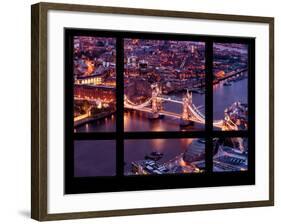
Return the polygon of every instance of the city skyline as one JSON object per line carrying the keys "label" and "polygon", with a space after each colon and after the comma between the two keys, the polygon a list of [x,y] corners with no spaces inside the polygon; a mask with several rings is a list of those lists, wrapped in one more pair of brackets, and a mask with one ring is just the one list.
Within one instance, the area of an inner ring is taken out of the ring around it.
{"label": "city skyline", "polygon": [[[201,104],[194,106],[195,111],[200,105],[200,115],[205,113],[204,109],[205,79],[205,45],[203,42],[187,41],[152,40],[143,39],[124,39],[124,109],[125,131],[178,131],[182,129],[191,130],[203,130],[205,121],[204,115],[197,119],[189,113],[194,101]],[[150,127],[147,123],[158,126],[157,129]],[[196,95],[192,99],[192,92],[201,93]],[[145,122],[145,118],[150,121]]]}

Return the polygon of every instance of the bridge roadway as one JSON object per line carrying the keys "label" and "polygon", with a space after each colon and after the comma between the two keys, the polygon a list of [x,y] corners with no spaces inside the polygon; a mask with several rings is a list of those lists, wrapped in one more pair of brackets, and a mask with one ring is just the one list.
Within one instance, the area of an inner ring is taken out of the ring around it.
{"label": "bridge roadway", "polygon": [[232,71],[226,74],[224,77],[216,79],[219,81],[225,80],[230,78],[240,73],[242,73],[248,70],[246,67],[245,69],[244,69],[237,71]]}
{"label": "bridge roadway", "polygon": [[[147,107],[151,101],[151,98],[147,101],[139,105],[136,105],[132,102],[125,96],[124,107],[127,108],[146,112],[151,113],[152,113],[152,109],[148,108]],[[205,116],[196,108],[194,104],[193,104],[189,106],[189,110],[190,110],[193,116],[190,119],[190,120],[198,123],[205,124]],[[181,115],[176,113],[162,110],[158,113],[161,114],[174,118],[180,119]],[[175,103],[182,104],[184,103],[176,98],[174,99],[170,97],[166,97],[160,96],[162,97],[157,97],[158,99]],[[223,120],[218,120],[220,121],[214,121],[213,124],[215,127],[222,128],[223,124]],[[91,102],[97,101],[94,99],[86,99]],[[75,97],[74,99],[77,100],[82,100],[82,98]]]}
{"label": "bridge roadway", "polygon": [[[144,112],[151,113],[152,113],[152,109],[146,107],[140,108],[136,108],[135,106],[131,106],[131,105],[125,103],[124,106],[125,108],[132,109]],[[181,119],[181,115],[176,113],[162,110],[161,109],[158,113],[161,115],[163,115],[168,116],[174,118]],[[205,120],[196,118],[197,116],[195,117],[191,117],[190,119],[191,121],[203,124],[205,124]],[[223,125],[223,121],[221,120],[219,121],[215,121],[213,124],[215,127],[222,128]]]}

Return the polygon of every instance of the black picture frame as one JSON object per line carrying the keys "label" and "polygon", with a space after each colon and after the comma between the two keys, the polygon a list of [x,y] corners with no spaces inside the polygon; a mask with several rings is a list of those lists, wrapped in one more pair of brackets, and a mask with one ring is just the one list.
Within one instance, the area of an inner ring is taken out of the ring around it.
{"label": "black picture frame", "polygon": [[[216,36],[164,33],[100,30],[65,28],[65,123],[65,194],[87,193],[127,191],[186,188],[224,186],[247,185],[251,185],[255,184],[255,76],[255,39],[244,37]],[[124,67],[124,46],[123,41],[128,38],[155,40],[199,41],[205,43],[205,81],[206,85],[205,104],[205,130],[199,131],[188,131],[184,132],[178,131],[144,132],[128,132],[124,131],[124,123],[123,119],[124,107],[124,85],[123,81]],[[116,120],[116,132],[96,132],[74,133],[73,112],[73,90],[74,86],[73,73],[73,40],[74,36],[109,37],[116,38],[116,99],[117,103]],[[222,131],[213,129],[213,43],[235,43],[248,45],[248,91],[248,119],[249,125],[247,130],[231,131]],[[205,157],[206,165],[205,172],[201,173],[177,174],[147,175],[141,175],[125,176],[123,168],[124,166],[124,140],[129,139],[158,139],[195,138],[205,138],[206,142],[205,147]],[[116,176],[111,176],[75,177],[74,172],[74,141],[85,140],[106,140],[116,140]],[[213,138],[226,138],[228,137],[244,137],[248,138],[248,146],[249,150],[248,159],[248,167],[247,171],[226,172],[213,172]]]}

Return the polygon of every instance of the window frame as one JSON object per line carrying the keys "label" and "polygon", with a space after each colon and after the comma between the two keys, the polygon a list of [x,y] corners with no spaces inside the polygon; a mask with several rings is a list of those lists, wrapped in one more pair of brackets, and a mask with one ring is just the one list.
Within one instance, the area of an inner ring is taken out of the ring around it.
{"label": "window frame", "polygon": [[[247,185],[255,183],[255,163],[254,159],[255,143],[254,96],[255,56],[255,38],[214,36],[182,34],[137,32],[81,29],[65,28],[65,104],[64,106],[65,112],[65,194],[79,193],[108,192],[138,190],[165,189],[196,187]],[[125,132],[123,116],[124,108],[123,100],[124,84],[123,76],[124,72],[124,38],[156,39],[201,41],[205,42],[205,81],[206,85],[205,104],[205,130],[199,131],[175,132],[177,131],[151,132]],[[73,133],[73,76],[68,74],[73,74],[73,55],[70,53],[74,51],[71,46],[74,35],[110,37],[116,37],[116,83],[116,105],[117,109],[116,114],[116,132]],[[248,75],[248,107],[252,108],[249,112],[248,121],[250,125],[248,130],[238,131],[219,131],[213,130],[213,42],[234,43],[247,43],[249,52],[248,57],[248,72],[254,75]],[[202,173],[176,174],[172,174],[141,176],[124,176],[124,141],[127,139],[148,139],[167,138],[171,139],[188,138],[196,138],[202,137],[206,139],[205,152],[205,157],[206,171]],[[116,176],[98,177],[74,177],[74,149],[73,145],[75,140],[106,140],[116,140]],[[225,172],[217,173],[213,172],[213,137],[240,137],[249,137],[249,145],[248,170],[241,172]]]}

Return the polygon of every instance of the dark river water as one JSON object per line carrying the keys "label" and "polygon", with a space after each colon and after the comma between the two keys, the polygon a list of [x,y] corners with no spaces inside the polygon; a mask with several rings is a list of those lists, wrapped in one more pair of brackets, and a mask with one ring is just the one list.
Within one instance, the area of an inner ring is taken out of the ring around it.
{"label": "dark river water", "polygon": [[213,110],[213,114],[214,120],[224,119],[224,109],[228,107],[236,101],[240,101],[242,103],[248,103],[247,99],[248,97],[247,88],[248,90],[248,80],[246,77],[245,79],[238,81],[234,82],[233,81],[231,86],[225,86],[221,83],[214,85],[213,90],[213,99],[214,103]]}

